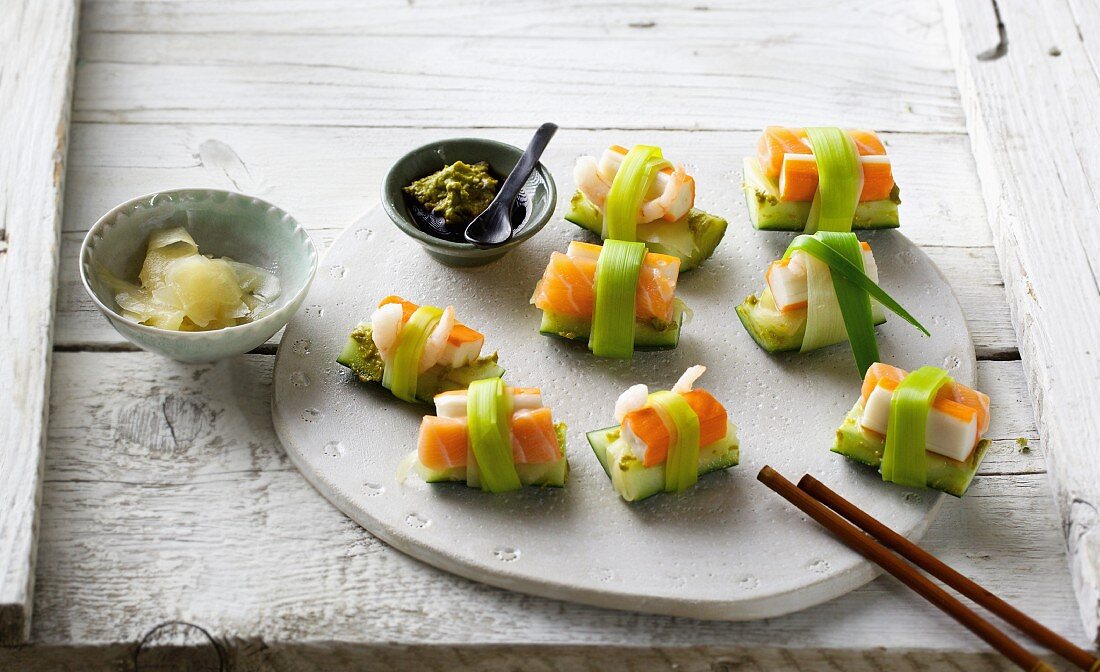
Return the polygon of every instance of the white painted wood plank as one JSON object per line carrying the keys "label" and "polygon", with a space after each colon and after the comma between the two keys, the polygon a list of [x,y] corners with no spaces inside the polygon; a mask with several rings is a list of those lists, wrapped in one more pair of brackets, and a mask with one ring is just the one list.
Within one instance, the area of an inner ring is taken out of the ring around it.
{"label": "white painted wood plank", "polygon": [[[57,343],[63,347],[121,348],[124,342],[99,315],[79,284],[76,259],[82,234],[105,210],[135,195],[166,187],[207,186],[239,190],[271,200],[296,215],[325,249],[335,236],[378,202],[378,186],[390,164],[406,150],[430,140],[463,133],[455,130],[423,129],[398,133],[374,129],[152,125],[79,124],[71,152],[59,308]],[[948,277],[966,310],[979,357],[1001,357],[1015,353],[1015,337],[1008,324],[1006,307],[967,143],[962,136],[905,133],[887,135],[902,190],[903,233],[922,245]],[[732,227],[749,227],[740,190],[739,156],[752,152],[759,133],[594,132],[562,129],[544,159],[558,179],[562,213],[572,188],[572,163],[576,157],[612,142],[652,141],[662,144],[670,156],[681,157],[698,167],[700,205],[730,218]],[[501,129],[472,129],[468,132],[523,144],[525,131]],[[559,217],[550,226],[573,228]]]}
{"label": "white painted wood plank", "polygon": [[[268,646],[282,651],[280,660],[379,660],[440,670],[457,658],[489,668],[499,646],[513,649],[509,656],[540,654],[541,660],[584,647],[610,647],[643,670],[655,654],[685,665],[702,665],[699,649],[709,650],[712,660],[740,660],[751,669],[824,669],[809,661],[826,649],[846,669],[937,669],[932,663],[957,656],[981,669],[1004,669],[977,640],[897,584],[884,578],[835,602],[779,619],[740,624],[674,619],[595,609],[492,589],[429,568],[378,542],[324,501],[289,464],[273,434],[268,409],[271,357],[250,356],[214,365],[183,366],[143,353],[58,353],[41,544],[35,641],[40,646],[109,646],[132,641],[161,620],[180,618],[203,625],[248,652]],[[1030,410],[1017,402],[1024,384],[1018,362],[981,362],[979,383],[993,398],[995,448],[967,498],[950,501],[926,538],[926,547],[1052,627],[1081,640],[1062,554],[1050,552],[1061,540],[1043,474],[1035,472],[1034,455],[1020,453],[1014,438],[1034,433]],[[592,459],[579,449],[574,459]]]}
{"label": "white painted wood plank", "polygon": [[527,0],[521,3],[339,2],[302,12],[289,3],[92,3],[73,108],[76,121],[160,123],[314,124],[383,127],[535,126],[550,115],[562,126],[597,128],[753,129],[768,123],[843,123],[886,130],[961,132],[964,124],[935,4],[890,0],[869,7],[859,0],[808,3],[791,0],[698,10],[700,2],[616,4]]}
{"label": "white painted wood plank", "polygon": [[1100,38],[1100,12],[1084,3],[1055,0],[998,3],[1008,50],[998,58],[978,61],[976,53],[999,42],[992,6],[984,0],[945,0],[946,17],[977,163],[1029,385],[1034,397],[1056,503],[1061,513],[1081,615],[1089,634],[1100,642],[1100,449],[1100,271],[1094,257],[1100,246],[1100,199],[1094,186],[1100,183],[1100,158],[1094,150],[1100,145],[1100,50],[1093,43]]}
{"label": "white painted wood plank", "polygon": [[63,181],[78,8],[74,0],[7,2],[0,14],[0,174],[0,353],[0,505],[0,644],[20,642],[26,638],[30,628],[40,487],[49,386],[54,291],[56,287]]}

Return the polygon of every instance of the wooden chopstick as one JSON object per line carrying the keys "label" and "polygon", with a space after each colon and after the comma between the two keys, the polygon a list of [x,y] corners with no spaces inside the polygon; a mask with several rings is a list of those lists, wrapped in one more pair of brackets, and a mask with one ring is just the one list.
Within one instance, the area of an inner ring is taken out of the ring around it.
{"label": "wooden chopstick", "polygon": [[792,483],[769,466],[764,466],[756,478],[800,509],[832,533],[847,546],[880,566],[900,581],[960,623],[1022,669],[1031,672],[1055,672],[1053,668],[938,586],[908,563]]}
{"label": "wooden chopstick", "polygon": [[1083,670],[1094,672],[1100,669],[1100,659],[1070,642],[998,597],[882,523],[807,473],[799,480],[798,487],[839,514],[887,547],[1010,624],[1037,642]]}

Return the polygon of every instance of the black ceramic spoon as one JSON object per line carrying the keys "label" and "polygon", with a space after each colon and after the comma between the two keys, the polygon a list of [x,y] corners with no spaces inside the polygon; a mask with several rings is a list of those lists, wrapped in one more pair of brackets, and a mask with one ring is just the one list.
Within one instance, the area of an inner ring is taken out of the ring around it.
{"label": "black ceramic spoon", "polygon": [[537,164],[548,143],[558,129],[557,125],[552,123],[544,123],[536,131],[529,144],[512,171],[508,176],[490,205],[469,224],[465,232],[465,239],[479,248],[487,248],[499,245],[507,241],[513,234],[512,206],[517,196]]}

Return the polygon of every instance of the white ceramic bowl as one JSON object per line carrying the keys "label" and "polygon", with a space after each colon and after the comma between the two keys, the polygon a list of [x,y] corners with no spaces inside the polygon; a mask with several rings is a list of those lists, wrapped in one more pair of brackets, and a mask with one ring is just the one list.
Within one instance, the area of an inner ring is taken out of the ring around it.
{"label": "white ceramic bowl", "polygon": [[[209,189],[180,189],[144,195],[121,204],[102,216],[89,231],[80,251],[80,272],[83,285],[95,304],[120,334],[138,347],[184,362],[209,362],[246,353],[263,344],[285,325],[303,302],[318,266],[318,254],[309,236],[293,217],[268,202],[236,193]],[[271,312],[255,322],[207,332],[181,332],[143,325],[122,316],[112,293],[96,272],[100,265],[118,278],[135,280],[144,260],[149,232],[179,226],[185,226],[203,254],[228,257],[266,269],[278,277],[283,288]]]}

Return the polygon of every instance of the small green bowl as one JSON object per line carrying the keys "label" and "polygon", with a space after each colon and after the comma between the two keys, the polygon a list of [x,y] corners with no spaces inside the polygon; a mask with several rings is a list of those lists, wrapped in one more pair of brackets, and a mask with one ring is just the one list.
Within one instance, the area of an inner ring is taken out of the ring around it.
{"label": "small green bowl", "polygon": [[[94,303],[120,334],[139,347],[182,362],[209,362],[243,354],[263,344],[285,325],[302,304],[317,269],[318,254],[309,236],[293,217],[268,202],[233,192],[209,189],[176,189],[141,196],[116,206],[91,227],[80,250],[80,274],[84,287]],[[122,279],[136,279],[145,257],[150,231],[184,225],[204,255],[225,256],[266,269],[278,276],[282,290],[270,313],[253,322],[211,331],[174,331],[141,324],[123,316],[110,289],[97,270],[101,267]]]}
{"label": "small green bowl", "polygon": [[431,174],[458,160],[468,163],[487,161],[494,173],[505,176],[510,173],[522,155],[522,150],[514,146],[492,140],[476,138],[454,138],[433,142],[410,151],[393,164],[383,181],[381,194],[383,207],[393,222],[400,230],[423,246],[429,255],[446,265],[466,267],[483,265],[499,259],[541,230],[553,215],[557,198],[556,187],[550,172],[542,163],[538,164],[523,189],[528,203],[526,216],[511,238],[501,245],[487,249],[480,249],[469,243],[443,240],[423,231],[417,227],[408,210],[402,189],[414,181]]}

